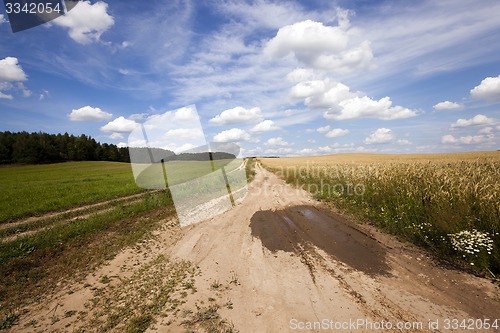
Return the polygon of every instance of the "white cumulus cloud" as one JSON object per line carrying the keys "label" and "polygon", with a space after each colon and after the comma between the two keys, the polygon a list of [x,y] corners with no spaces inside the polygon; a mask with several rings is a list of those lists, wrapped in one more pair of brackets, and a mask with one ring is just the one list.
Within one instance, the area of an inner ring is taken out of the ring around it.
{"label": "white cumulus cloud", "polygon": [[391,129],[383,128],[379,128],[367,137],[364,141],[365,144],[380,144],[387,143],[391,142],[394,138],[394,136]]}
{"label": "white cumulus cloud", "polygon": [[3,93],[0,90],[0,99],[6,99],[10,100],[14,98],[13,97],[11,94],[7,94]]}
{"label": "white cumulus cloud", "polygon": [[481,114],[479,114],[470,119],[458,119],[453,125],[452,123],[452,127],[465,127],[477,125],[486,125],[491,124],[496,122],[496,120],[494,119]]}
{"label": "white cumulus cloud", "polygon": [[288,155],[294,152],[295,151],[291,148],[281,147],[277,148],[271,148],[264,150],[263,154],[264,153],[266,155]]}
{"label": "white cumulus cloud", "polygon": [[[311,80],[307,81],[301,82],[292,87],[290,94],[292,98],[311,98],[312,96],[316,96],[325,93],[327,89],[327,85],[330,83],[327,79],[326,81],[320,80]],[[349,90],[347,87],[347,91]]]}
{"label": "white cumulus cloud", "polygon": [[329,78],[324,80],[315,80],[302,82],[294,86],[291,90],[290,94],[292,98],[304,98],[304,102],[309,108],[316,109],[327,109],[324,113],[324,119],[341,120],[363,118],[373,118],[385,120],[401,119],[412,117],[417,115],[416,111],[400,106],[393,106],[390,97],[387,96],[377,100],[372,99],[359,92],[351,92],[349,87],[341,83],[331,81]]}
{"label": "white cumulus cloud", "polygon": [[346,144],[334,143],[334,144],[323,146],[318,147],[318,152],[325,154],[326,153],[335,153],[350,152],[354,151],[354,144],[350,143],[351,144]]}
{"label": "white cumulus cloud", "polygon": [[349,130],[345,129],[336,128],[338,129],[334,129],[327,132],[325,136],[329,138],[333,138],[343,136],[349,133]]}
{"label": "white cumulus cloud", "polygon": [[88,106],[85,106],[79,109],[73,109],[71,113],[68,116],[71,121],[99,121],[111,119],[112,115],[111,113],[103,112],[100,108]]}
{"label": "white cumulus cloud", "polygon": [[274,138],[269,138],[265,144],[267,146],[275,147],[280,146],[290,146],[291,144],[287,142],[281,137],[278,137]]}
{"label": "white cumulus cloud", "polygon": [[319,127],[316,131],[320,133],[324,133],[329,131],[330,130],[330,126],[328,124],[327,126]]}
{"label": "white cumulus cloud", "polygon": [[481,135],[477,135],[473,136],[469,135],[470,136],[464,136],[459,138],[459,141],[464,144],[475,144],[487,142],[491,141],[492,137],[490,136]]}
{"label": "white cumulus cloud", "polygon": [[326,119],[343,120],[361,118],[374,118],[386,120],[402,119],[416,116],[416,112],[413,110],[399,106],[393,106],[390,97],[384,97],[377,101],[365,96],[361,97],[356,97],[342,101],[338,104],[338,108],[334,107],[329,109],[323,114]]}
{"label": "white cumulus cloud", "polygon": [[15,86],[21,92],[24,97],[29,97],[33,94],[32,93],[22,82],[17,82]]}
{"label": "white cumulus cloud", "polygon": [[15,97],[11,94],[5,91],[12,90],[17,91],[21,93],[24,97],[28,97],[32,95],[32,92],[26,87],[22,81],[26,81],[28,77],[19,64],[18,59],[14,57],[7,57],[0,60],[0,99],[12,99]]}
{"label": "white cumulus cloud", "polygon": [[188,122],[193,121],[198,121],[199,117],[197,112],[193,105],[189,107],[183,107],[175,111],[174,115],[174,119],[180,121],[184,121]]}
{"label": "white cumulus cloud", "polygon": [[315,149],[309,148],[304,148],[295,152],[300,155],[313,155],[318,153],[319,152]]}
{"label": "white cumulus cloud", "polygon": [[7,22],[6,21],[3,14],[0,14],[0,24]]}
{"label": "white cumulus cloud", "polygon": [[250,135],[245,131],[241,129],[237,128],[231,128],[233,129],[226,130],[219,133],[213,137],[213,141],[216,142],[226,142],[243,141],[247,141],[251,139]]}
{"label": "white cumulus cloud", "polygon": [[185,139],[198,138],[203,136],[203,132],[198,128],[175,128],[177,129],[172,129],[168,130],[165,134],[166,137],[173,137],[177,139]]}
{"label": "white cumulus cloud", "polygon": [[291,72],[287,74],[287,79],[292,82],[300,82],[310,80],[314,78],[315,74],[313,70],[312,69],[300,68],[296,68]]}
{"label": "white cumulus cloud", "polygon": [[277,130],[280,128],[271,120],[264,120],[253,127],[250,131],[255,132],[265,132]]}
{"label": "white cumulus cloud", "polygon": [[234,108],[223,111],[222,113],[209,120],[210,122],[218,125],[222,125],[240,123],[252,121],[258,121],[262,119],[262,112],[260,108],[256,107],[248,109],[243,107],[238,106]]}
{"label": "white cumulus cloud", "polygon": [[493,132],[493,128],[491,127],[487,127],[480,129],[478,132],[478,134],[491,134]]}
{"label": "white cumulus cloud", "polygon": [[95,41],[99,41],[101,35],[111,27],[114,25],[114,18],[107,13],[108,5],[107,3],[100,1],[93,4],[89,1],[82,1],[70,11],[66,14],[57,18],[53,22],[57,25],[68,29],[70,38],[81,44],[89,44]]}
{"label": "white cumulus cloud", "polygon": [[500,75],[496,77],[488,77],[483,80],[479,85],[473,88],[470,92],[473,98],[484,99],[492,101],[500,101]]}
{"label": "white cumulus cloud", "polygon": [[405,139],[399,139],[401,140],[397,140],[397,144],[402,145],[409,145],[412,143],[409,140]]}
{"label": "white cumulus cloud", "polygon": [[121,133],[115,133],[117,132],[111,134],[111,136],[110,134],[108,138],[111,139],[115,140],[118,139],[123,139],[124,137],[125,136]]}
{"label": "white cumulus cloud", "polygon": [[6,57],[0,61],[0,82],[2,81],[6,82],[25,81],[27,80],[27,76],[18,62],[18,59],[14,57]]}
{"label": "white cumulus cloud", "polygon": [[442,135],[441,142],[445,144],[450,143],[456,143],[457,141],[457,139],[452,135],[444,135],[443,137]]}
{"label": "white cumulus cloud", "polygon": [[348,30],[348,24],[345,19],[339,26],[327,26],[320,22],[316,22],[311,20],[307,20],[280,28],[276,36],[268,42],[263,52],[268,56],[274,58],[282,58],[292,53],[298,61],[312,68],[333,70],[340,72],[350,72],[357,69],[366,68],[373,57],[371,47],[369,41],[364,41],[354,46],[351,45]]}
{"label": "white cumulus cloud", "polygon": [[441,141],[444,144],[467,144],[465,145],[476,144],[485,143],[490,142],[488,143],[494,142],[495,136],[490,134],[491,135],[471,135],[459,137],[457,138],[452,135],[446,135],[442,136]]}
{"label": "white cumulus cloud", "polygon": [[437,111],[446,110],[459,110],[464,108],[465,107],[461,104],[455,102],[445,101],[443,102],[438,103],[432,107]]}
{"label": "white cumulus cloud", "polygon": [[126,133],[131,132],[139,126],[139,124],[132,120],[127,119],[122,116],[119,116],[121,117],[115,119],[107,124],[101,127],[100,130],[104,132],[109,132]]}

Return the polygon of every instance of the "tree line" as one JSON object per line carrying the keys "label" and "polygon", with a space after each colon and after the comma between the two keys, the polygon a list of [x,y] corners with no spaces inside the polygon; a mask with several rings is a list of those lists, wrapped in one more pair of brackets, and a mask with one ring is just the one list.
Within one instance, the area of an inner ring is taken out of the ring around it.
{"label": "tree line", "polygon": [[57,135],[39,132],[33,133],[29,133],[24,131],[15,133],[11,132],[0,132],[0,164],[11,164],[15,163],[24,164],[32,164],[55,163],[69,161],[106,161],[129,162],[130,160],[128,148],[120,148],[113,144],[99,143],[93,138],[84,134],[77,136],[71,135],[67,133]]}
{"label": "tree line", "polygon": [[[113,144],[103,143],[98,142],[93,138],[84,134],[77,136],[71,135],[67,133],[61,134],[51,134],[40,132],[31,133],[25,132],[0,132],[0,164],[37,164],[56,163],[70,161],[105,161],[130,162],[130,152],[128,147],[119,147]],[[154,156],[153,162],[160,162],[160,158],[165,161],[180,160],[196,160],[221,159],[234,159],[235,155],[222,152],[214,152],[211,156],[207,153],[184,153],[177,155],[173,152],[168,150],[157,148],[131,148],[133,156],[139,156],[141,161],[151,161],[150,156]]]}

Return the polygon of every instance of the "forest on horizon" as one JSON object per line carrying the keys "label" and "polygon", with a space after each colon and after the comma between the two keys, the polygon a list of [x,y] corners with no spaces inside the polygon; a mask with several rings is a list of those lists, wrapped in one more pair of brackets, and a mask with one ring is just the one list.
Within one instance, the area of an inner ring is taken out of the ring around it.
{"label": "forest on horizon", "polygon": [[[148,161],[148,157],[154,155],[156,159],[154,162],[160,162],[159,156],[166,161],[179,160],[208,160],[210,157],[208,153],[186,153],[176,154],[172,151],[158,148],[137,148],[119,147],[115,144],[101,143],[90,136],[83,134],[79,136],[71,135],[67,133],[61,134],[52,134],[40,132],[29,133],[24,131],[22,132],[0,132],[0,164],[40,164],[57,163],[71,161],[103,161],[126,162],[130,163],[130,149],[135,150],[137,156],[141,157],[143,161]],[[234,159],[235,155],[223,152],[214,152],[211,157],[213,160],[222,159]]]}

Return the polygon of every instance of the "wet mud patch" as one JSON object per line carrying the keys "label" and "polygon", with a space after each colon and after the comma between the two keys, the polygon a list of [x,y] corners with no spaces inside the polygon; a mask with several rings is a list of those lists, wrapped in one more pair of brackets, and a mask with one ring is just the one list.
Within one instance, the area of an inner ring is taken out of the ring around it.
{"label": "wet mud patch", "polygon": [[315,246],[327,253],[333,258],[355,269],[370,275],[389,275],[389,266],[386,262],[386,251],[384,247],[371,237],[350,225],[340,217],[334,217],[327,212],[311,206],[294,206],[279,210],[258,211],[252,216],[250,225],[252,236],[260,239],[264,247],[272,252],[283,251],[296,254],[301,258],[315,256]]}

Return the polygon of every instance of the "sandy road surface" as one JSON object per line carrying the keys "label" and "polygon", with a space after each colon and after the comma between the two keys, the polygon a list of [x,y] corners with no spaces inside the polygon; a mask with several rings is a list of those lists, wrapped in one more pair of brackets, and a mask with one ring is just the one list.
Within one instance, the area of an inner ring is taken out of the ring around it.
{"label": "sandy road surface", "polygon": [[[31,321],[36,329],[26,331],[51,331],[55,329],[71,332],[85,324],[88,331],[93,331],[89,321],[97,306],[111,302],[94,302],[94,307],[88,305],[94,296],[88,285],[96,286],[102,296],[114,285],[97,282],[104,273],[131,284],[127,279],[159,253],[175,260],[189,260],[199,267],[199,273],[194,276],[196,291],[185,297],[178,311],[159,316],[147,332],[186,332],[187,326],[181,322],[189,317],[187,309],[197,309],[212,302],[221,304],[218,314],[240,332],[400,332],[449,332],[456,331],[479,332],[499,331],[492,329],[445,330],[446,319],[500,318],[499,290],[490,282],[465,273],[438,267],[422,251],[366,226],[355,225],[313,200],[306,192],[292,188],[272,174],[258,166],[256,176],[243,203],[234,209],[216,217],[181,230],[166,229],[146,245],[125,251],[84,281],[65,287],[56,295],[37,307],[33,307],[18,326],[17,331]],[[331,330],[298,329],[318,320]],[[393,329],[375,330],[382,321],[393,325]],[[344,326],[343,330],[334,330],[334,325],[344,325],[356,320],[359,326]],[[428,321],[438,322],[438,329],[428,329]],[[80,311],[78,316],[64,316],[69,310]],[[397,323],[407,325],[407,329],[396,329]],[[115,331],[123,331],[123,326],[117,326]],[[49,317],[59,315],[56,322]],[[194,331],[203,332],[199,325]]]}

